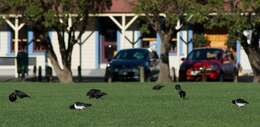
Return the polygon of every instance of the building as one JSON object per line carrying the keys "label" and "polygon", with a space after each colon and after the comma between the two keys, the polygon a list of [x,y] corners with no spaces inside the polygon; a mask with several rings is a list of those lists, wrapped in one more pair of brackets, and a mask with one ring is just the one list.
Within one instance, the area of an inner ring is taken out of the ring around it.
{"label": "building", "polygon": [[[98,19],[94,20],[94,27],[90,27],[84,34],[81,39],[82,44],[75,45],[72,57],[72,67],[73,75],[77,75],[77,69],[80,64],[82,71],[82,76],[101,76],[104,74],[104,70],[109,60],[118,50],[127,48],[140,47],[152,47],[159,52],[160,43],[160,38],[156,32],[152,32],[151,34],[142,34],[139,29],[142,17],[137,15],[132,12],[132,0],[114,0],[111,9],[103,13],[95,15]],[[43,67],[43,73],[44,75],[46,65],[50,65],[44,48],[40,47],[40,42],[35,41],[31,42],[35,35],[32,31],[29,26],[19,21],[19,17],[13,15],[11,19],[6,21],[6,23],[1,25],[0,30],[0,76],[17,76],[16,71],[16,64],[14,60],[18,51],[26,50],[26,45],[28,45],[28,50],[30,61],[29,74],[33,73],[32,69],[34,65]],[[178,71],[179,66],[181,63],[181,58],[186,57],[187,53],[192,50],[194,44],[190,43],[187,45],[184,43],[192,40],[193,33],[192,29],[187,31],[182,31],[178,32],[171,42],[174,48],[170,54],[170,68],[174,67]],[[215,34],[207,33],[205,34],[212,42],[212,47],[222,47],[226,38],[226,34],[213,33]],[[242,67],[250,71],[250,65],[246,55],[238,42],[237,45],[237,50],[238,62],[241,63]],[[56,31],[50,31],[49,35],[53,43],[54,50],[58,53],[58,45]],[[142,36],[142,39],[138,39]],[[243,58],[243,61],[239,60]],[[20,46],[15,46],[17,44]]]}

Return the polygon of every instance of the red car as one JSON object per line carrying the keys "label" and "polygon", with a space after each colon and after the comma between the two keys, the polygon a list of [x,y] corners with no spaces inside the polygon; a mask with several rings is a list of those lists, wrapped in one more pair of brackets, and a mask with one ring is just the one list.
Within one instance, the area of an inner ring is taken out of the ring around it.
{"label": "red car", "polygon": [[188,54],[187,58],[181,59],[184,61],[183,62],[180,67],[179,74],[179,79],[180,81],[184,81],[191,80],[189,81],[208,80],[217,80],[221,81],[228,80],[232,81],[236,80],[238,74],[238,70],[232,54],[230,51],[224,51],[223,49],[213,48],[197,48],[199,49],[195,49]]}

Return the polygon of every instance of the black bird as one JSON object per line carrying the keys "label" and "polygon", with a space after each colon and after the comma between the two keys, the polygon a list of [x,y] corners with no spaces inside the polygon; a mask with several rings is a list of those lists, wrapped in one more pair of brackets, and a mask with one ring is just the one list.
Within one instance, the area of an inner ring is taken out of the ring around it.
{"label": "black bird", "polygon": [[72,104],[72,106],[71,104],[69,108],[72,109],[78,110],[82,110],[87,108],[93,105],[91,104],[80,102],[76,102]]}
{"label": "black bird", "polygon": [[30,97],[30,96],[26,94],[26,93],[19,90],[15,90],[15,92],[14,92],[16,95],[17,96],[20,98]]}
{"label": "black bird", "polygon": [[247,105],[248,104],[249,104],[246,100],[239,98],[237,99],[232,100],[232,103],[239,107],[243,107]]}
{"label": "black bird", "polygon": [[100,91],[102,90],[96,89],[91,89],[87,92],[86,96],[89,96],[89,98],[94,98],[98,99],[105,95],[107,95],[107,93]]}
{"label": "black bird", "polygon": [[86,96],[90,96],[98,92],[101,92],[101,90],[97,89],[91,89],[87,92]]}
{"label": "black bird", "polygon": [[180,90],[179,93],[180,98],[185,99],[186,97],[186,92],[184,90]]}
{"label": "black bird", "polygon": [[102,98],[100,97],[104,96],[108,94],[104,92],[98,92],[96,93],[95,93],[93,97],[97,99]]}
{"label": "black bird", "polygon": [[178,91],[182,90],[181,85],[180,84],[176,84],[175,87],[176,90]]}
{"label": "black bird", "polygon": [[17,97],[15,93],[14,92],[10,94],[9,97],[9,101],[12,102],[16,101]]}
{"label": "black bird", "polygon": [[151,89],[155,90],[159,90],[164,87],[165,87],[165,86],[158,84],[152,87],[154,88]]}

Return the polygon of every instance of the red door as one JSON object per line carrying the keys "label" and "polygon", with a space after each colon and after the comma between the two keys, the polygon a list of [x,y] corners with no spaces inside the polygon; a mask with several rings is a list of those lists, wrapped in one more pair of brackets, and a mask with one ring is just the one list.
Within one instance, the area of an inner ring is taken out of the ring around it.
{"label": "red door", "polygon": [[116,42],[112,42],[104,41],[102,43],[102,63],[107,63],[113,58],[114,54],[116,51]]}
{"label": "red door", "polygon": [[102,36],[101,39],[101,63],[108,63],[113,57],[115,53],[117,48],[116,43],[116,38],[117,40],[116,34],[116,30],[107,30],[100,36]]}

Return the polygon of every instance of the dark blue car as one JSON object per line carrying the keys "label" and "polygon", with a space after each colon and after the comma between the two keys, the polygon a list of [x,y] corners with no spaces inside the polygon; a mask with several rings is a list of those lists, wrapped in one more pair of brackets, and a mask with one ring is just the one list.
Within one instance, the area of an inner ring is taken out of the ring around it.
{"label": "dark blue car", "polygon": [[144,69],[144,74],[145,80],[155,80],[158,78],[159,70],[159,59],[157,54],[155,51],[151,51],[147,49],[143,48],[136,48],[132,49],[125,49],[121,50],[116,54],[107,66],[105,76],[105,80],[107,81],[110,77],[113,81],[117,80],[121,81],[128,80],[140,80],[140,67],[142,66]]}

